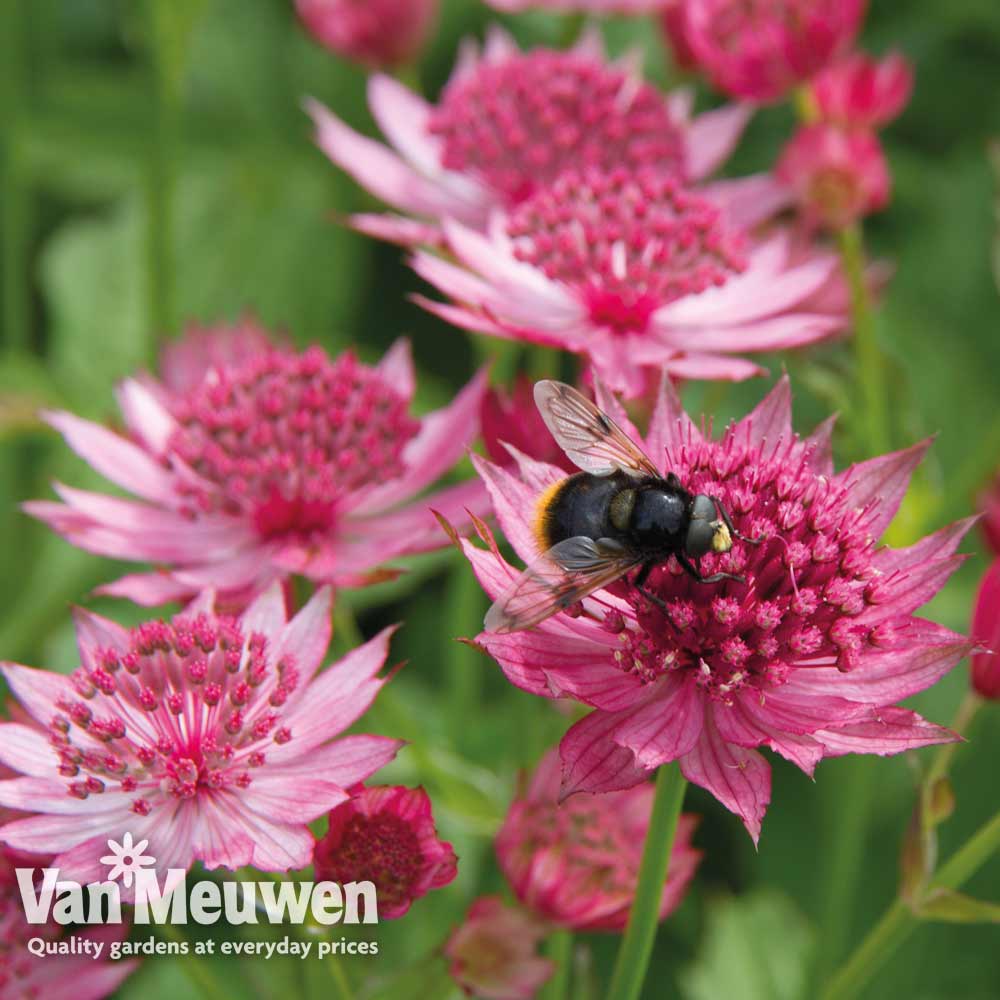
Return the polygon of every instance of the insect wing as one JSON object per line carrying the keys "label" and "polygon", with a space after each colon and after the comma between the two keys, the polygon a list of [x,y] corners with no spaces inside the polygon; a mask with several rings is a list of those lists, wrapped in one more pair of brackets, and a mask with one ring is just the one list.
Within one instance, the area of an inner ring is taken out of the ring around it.
{"label": "insect wing", "polygon": [[606,414],[575,389],[564,383],[552,380],[543,380],[535,383],[534,397],[542,418],[558,443],[570,459],[584,471],[594,475],[604,476],[620,470],[634,477],[660,477],[659,471],[638,445]]}
{"label": "insect wing", "polygon": [[563,540],[551,548],[528,567],[495,602],[487,613],[484,624],[487,632],[508,633],[528,628],[583,599],[596,590],[615,581],[640,562],[641,558],[610,539],[595,540],[582,536]]}

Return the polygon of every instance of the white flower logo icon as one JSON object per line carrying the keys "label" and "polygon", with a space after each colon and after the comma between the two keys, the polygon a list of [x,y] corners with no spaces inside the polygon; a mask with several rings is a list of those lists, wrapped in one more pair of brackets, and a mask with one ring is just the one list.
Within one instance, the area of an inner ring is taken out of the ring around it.
{"label": "white flower logo icon", "polygon": [[155,864],[155,857],[141,854],[148,844],[148,839],[144,839],[134,845],[131,833],[126,832],[120,844],[112,839],[108,839],[108,847],[112,853],[101,858],[100,862],[111,867],[108,876],[109,882],[121,878],[125,888],[131,888],[134,875],[147,867]]}

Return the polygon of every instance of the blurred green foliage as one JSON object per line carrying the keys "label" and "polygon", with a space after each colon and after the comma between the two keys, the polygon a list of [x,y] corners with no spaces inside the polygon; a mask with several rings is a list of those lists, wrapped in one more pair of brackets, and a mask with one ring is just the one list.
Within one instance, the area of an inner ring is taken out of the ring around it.
{"label": "blurred green foliage", "polygon": [[[421,372],[420,406],[442,401],[467,378],[485,351],[413,306],[406,296],[421,287],[396,248],[373,244],[336,224],[335,218],[372,203],[312,147],[301,97],[316,95],[358,128],[375,131],[364,102],[364,74],[313,45],[296,24],[289,0],[5,0],[0,11],[0,317],[0,655],[69,670],[75,656],[66,605],[81,600],[123,620],[136,620],[137,610],[86,596],[119,568],[72,549],[18,513],[18,502],[47,494],[53,477],[88,486],[98,481],[32,418],[38,406],[61,406],[95,417],[111,417],[116,379],[155,360],[157,343],[185,321],[226,321],[250,310],[300,343],[318,341],[332,351],[353,344],[373,359],[400,333],[411,335]],[[1000,134],[1000,11],[995,0],[873,2],[863,42],[876,53],[898,46],[917,66],[913,104],[885,136],[895,183],[894,203],[867,228],[872,250],[897,266],[880,312],[880,331],[891,365],[896,444],[937,433],[937,443],[900,517],[909,537],[972,511],[976,491],[1000,463],[1000,307],[990,261],[998,259],[988,141]],[[409,661],[365,721],[365,727],[413,741],[386,777],[428,786],[444,833],[462,856],[459,881],[417,904],[406,921],[379,927],[382,958],[346,961],[349,976],[379,978],[379,996],[404,997],[441,980],[441,960],[426,962],[477,893],[501,889],[489,839],[505,810],[517,768],[528,766],[564,731],[567,720],[505,682],[492,662],[452,640],[476,632],[485,601],[452,553],[419,561],[412,576],[354,599],[366,635],[388,620],[406,620],[392,654]],[[810,950],[827,944],[815,930],[838,809],[855,774],[847,759],[823,763],[814,782],[774,759],[774,793],[758,853],[735,819],[695,788],[687,807],[704,815],[697,841],[706,853],[697,889],[661,931],[645,996],[784,998],[798,994]],[[995,928],[928,924],[895,957],[865,996],[923,999],[997,997],[1000,959]],[[914,774],[904,758],[878,765],[848,935],[855,943],[895,893],[897,848],[913,802]],[[955,767],[956,814],[941,830],[945,855],[995,810],[1000,732],[995,709],[984,713]],[[842,345],[786,360],[796,385],[796,423],[803,430],[856,399],[849,350]],[[213,963],[230,996],[329,995],[322,973],[273,963]],[[440,28],[418,71],[428,93],[442,86],[462,35],[481,31],[491,14],[474,0],[446,0]],[[786,110],[759,112],[731,168],[737,171],[768,165],[791,126]],[[964,630],[983,557],[974,557],[932,606],[939,620]],[[152,959],[121,991],[126,998],[171,997],[188,986],[175,962]],[[653,78],[667,84],[667,63],[648,21],[609,23],[611,48],[641,45]],[[754,383],[728,389],[690,387],[690,406],[711,405],[718,425],[759,398],[766,386]],[[593,962],[581,955],[578,996],[597,995],[614,955],[615,938],[593,937]],[[967,683],[962,669],[915,702],[933,720],[950,720]],[[557,43],[566,31],[560,17],[532,14],[507,21],[521,41]],[[1000,864],[996,860],[968,886],[978,896],[1000,899]],[[841,439],[840,461],[864,453],[864,441]]]}

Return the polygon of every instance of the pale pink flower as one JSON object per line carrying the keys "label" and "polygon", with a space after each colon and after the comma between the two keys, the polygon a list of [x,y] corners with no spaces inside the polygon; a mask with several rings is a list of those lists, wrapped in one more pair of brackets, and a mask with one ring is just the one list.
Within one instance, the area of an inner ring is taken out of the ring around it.
{"label": "pale pink flower", "polygon": [[413,901],[453,881],[457,874],[457,860],[451,844],[438,839],[429,797],[424,789],[398,786],[364,788],[348,801],[330,811],[328,832],[316,843],[313,859],[317,877],[343,883],[368,880],[376,886],[380,919],[394,919],[407,914]]}
{"label": "pale pink flower", "polygon": [[[180,345],[168,348],[166,385],[146,376],[124,380],[117,393],[127,432],[123,435],[65,412],[46,413],[46,420],[62,433],[70,447],[112,482],[139,497],[136,501],[55,484],[62,503],[35,500],[24,508],[83,549],[112,558],[161,564],[155,572],[127,576],[99,589],[149,606],[187,597],[211,586],[236,604],[291,573],[340,586],[356,586],[395,575],[385,562],[440,546],[440,531],[428,507],[462,518],[464,509],[479,510],[486,503],[479,484],[465,483],[414,499],[458,462],[477,435],[479,406],[487,384],[482,373],[472,380],[447,407],[417,419],[410,412],[416,379],[406,341],[399,341],[375,367],[360,363],[351,352],[331,358],[317,345],[299,353],[287,347],[270,345],[252,325],[234,339],[230,331],[196,331]],[[197,378],[197,362],[207,362]]]}
{"label": "pale pink flower", "polygon": [[817,111],[821,119],[848,129],[873,129],[885,126],[899,115],[909,100],[913,86],[913,69],[908,60],[900,53],[892,52],[879,61],[862,52],[853,52],[844,59],[830,66],[812,80],[810,88]]}
{"label": "pale pink flower", "polygon": [[[830,448],[831,420],[803,441],[791,431],[789,382],[785,377],[755,409],[715,441],[697,430],[666,383],[651,418],[644,448],[657,468],[674,472],[689,491],[718,496],[741,535],[764,540],[755,546],[737,539],[728,554],[704,556],[701,571],[744,574],[746,582],[697,583],[672,560],[654,569],[646,586],[666,607],[665,613],[624,580],[584,600],[576,617],[560,612],[527,632],[479,634],[475,642],[496,659],[513,684],[543,697],[573,699],[596,709],[572,727],[561,742],[564,793],[632,788],[662,764],[677,760],[685,776],[741,817],[755,841],[770,798],[770,767],[755,747],[767,746],[811,775],[821,758],[849,753],[887,754],[955,739],[954,734],[894,704],[932,685],[970,651],[967,639],[913,614],[939,590],[963,558],[954,554],[972,519],[949,526],[907,548],[895,550],[878,544],[928,443],[834,471]],[[520,559],[530,563],[540,555],[532,525],[538,495],[564,475],[562,470],[523,458],[519,476],[479,459],[477,465],[492,495],[498,522]],[[481,584],[493,599],[506,589],[517,572],[497,551],[462,542]],[[599,402],[636,442],[643,441],[612,396],[600,392]]]}
{"label": "pale pink flower", "polygon": [[0,782],[0,804],[38,814],[0,826],[0,841],[20,850],[52,853],[64,877],[83,883],[104,880],[109,838],[120,843],[127,832],[156,859],[157,870],[186,869],[198,859],[208,868],[252,866],[279,872],[310,864],[314,841],[307,825],[350,797],[347,790],[393,759],[401,742],[368,734],[339,737],[366,710],[385,681],[377,675],[387,656],[390,628],[318,674],[330,637],[331,591],[324,587],[288,622],[281,588],[275,583],[237,618],[218,614],[208,591],[170,622],[149,621],[131,630],[80,609],[75,620],[81,665],[72,676],[11,664],[2,667],[12,693],[44,731],[15,722],[0,724],[0,760],[25,776]]}
{"label": "pale pink flower", "polygon": [[438,11],[438,0],[296,0],[297,11],[304,24],[315,39],[331,51],[369,67],[396,67],[416,58],[425,43]]}
{"label": "pale pink flower", "polygon": [[980,696],[993,700],[1000,699],[1000,559],[994,561],[982,578],[977,596],[972,625],[972,636],[980,644],[980,650],[972,656],[971,682],[974,689]]}
{"label": "pale pink flower", "polygon": [[776,169],[777,176],[794,190],[804,219],[808,225],[821,225],[835,230],[841,229],[886,206],[889,200],[892,179],[879,140],[874,133],[864,130],[845,130],[835,125],[821,123],[800,127],[784,149]]}
{"label": "pale pink flower", "polygon": [[645,391],[650,370],[680,378],[743,379],[762,372],[758,365],[736,354],[797,347],[833,334],[845,325],[845,316],[806,311],[805,301],[829,282],[835,267],[834,255],[819,250],[792,264],[790,236],[781,229],[758,241],[747,228],[757,221],[705,191],[687,189],[671,175],[649,169],[634,173],[622,168],[604,172],[592,168],[566,171],[549,187],[536,193],[508,213],[496,213],[486,234],[455,222],[444,223],[452,261],[422,250],[412,260],[417,272],[453,300],[453,305],[418,299],[428,309],[459,327],[510,339],[545,344],[581,355],[603,381],[632,398]]}
{"label": "pale pink flower", "polygon": [[444,948],[452,978],[468,995],[486,1000],[531,1000],[556,969],[553,962],[538,955],[538,946],[550,928],[525,909],[506,905],[498,895],[478,898],[470,908],[463,923],[452,932]]}
{"label": "pale pink flower", "polygon": [[[653,805],[654,786],[646,781],[632,788],[600,795],[578,794],[559,804],[560,770],[559,752],[552,750],[540,762],[525,793],[513,803],[495,841],[499,865],[520,902],[545,921],[575,930],[624,930],[635,894],[641,857]],[[690,843],[698,818],[688,813],[680,817],[660,906],[661,921],[678,906],[696,870],[701,854]]]}
{"label": "pale pink flower", "polygon": [[486,0],[487,4],[497,10],[510,13],[517,13],[532,9],[539,9],[553,11],[598,14],[636,14],[653,13],[663,9],[671,0]]}
{"label": "pale pink flower", "polygon": [[701,67],[720,90],[737,97],[759,101],[771,101],[783,96],[796,85],[820,71],[850,45],[858,32],[865,8],[865,0],[684,0],[685,25],[684,34]]}
{"label": "pale pink flower", "polygon": [[[372,76],[368,92],[371,111],[390,147],[358,134],[318,102],[310,101],[307,107],[317,127],[316,140],[322,150],[361,185],[404,216],[370,214],[352,217],[356,227],[371,235],[405,244],[440,242],[440,221],[450,218],[479,231],[485,228],[494,209],[511,209],[554,180],[565,168],[655,167],[695,181],[705,178],[730,154],[750,114],[744,105],[731,105],[692,118],[690,92],[677,91],[665,97],[641,78],[631,57],[609,63],[598,34],[588,33],[569,51],[538,49],[523,53],[505,32],[492,28],[481,53],[473,42],[465,42],[455,69],[437,104],[431,104],[386,75]],[[781,205],[781,188],[763,176],[742,182],[749,198]],[[732,193],[737,185],[728,181],[721,187]]]}
{"label": "pale pink flower", "polygon": [[48,1000],[101,1000],[113,993],[138,966],[138,961],[111,961],[93,958],[93,953],[35,955],[27,949],[29,940],[36,939],[53,946],[75,939],[78,948],[86,941],[104,944],[106,953],[108,944],[123,940],[129,929],[125,924],[69,931],[53,920],[42,924],[29,924],[24,912],[14,867],[32,867],[32,861],[11,857],[8,852],[0,849],[0,996],[6,1000],[33,998]]}

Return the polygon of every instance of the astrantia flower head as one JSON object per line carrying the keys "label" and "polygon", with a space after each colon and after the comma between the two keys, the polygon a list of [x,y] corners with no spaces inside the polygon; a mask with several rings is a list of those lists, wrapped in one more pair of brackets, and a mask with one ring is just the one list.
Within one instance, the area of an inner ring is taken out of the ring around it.
{"label": "astrantia flower head", "polygon": [[368,880],[376,886],[380,918],[397,918],[407,913],[413,901],[453,881],[457,874],[457,862],[451,844],[438,839],[428,794],[421,788],[412,789],[401,786],[384,786],[365,789],[330,812],[328,832],[316,843],[314,861],[317,877],[343,883]]}
{"label": "astrantia flower head", "polygon": [[393,67],[406,63],[418,54],[426,39],[437,13],[438,0],[295,0],[298,14],[309,31],[321,44],[338,54],[370,67]]}
{"label": "astrantia flower head", "polygon": [[[514,802],[495,841],[499,865],[519,900],[541,918],[574,930],[623,930],[636,892],[639,865],[653,804],[654,788],[648,781],[628,790],[598,795],[580,794],[559,804],[560,764],[558,752],[550,751],[540,763],[525,794]],[[697,818],[684,814],[679,821],[660,907],[661,921],[677,907],[696,869],[701,854],[689,844]]]}
{"label": "astrantia flower head", "polygon": [[808,224],[841,229],[862,218],[885,207],[889,200],[891,178],[878,136],[866,130],[845,130],[836,125],[820,124],[801,127],[786,146],[777,165],[776,175],[795,191],[803,216]]}
{"label": "astrantia flower head", "polygon": [[979,643],[980,649],[972,658],[971,682],[974,689],[982,697],[994,700],[1000,699],[1000,558],[991,565],[982,579],[977,597],[972,625],[972,637]]}
{"label": "astrantia flower head", "polygon": [[530,1000],[555,971],[555,963],[538,955],[538,946],[549,930],[548,926],[525,909],[506,905],[498,895],[478,898],[470,908],[463,923],[452,932],[444,948],[452,978],[469,995],[486,1000]]}
{"label": "astrantia flower head", "polygon": [[542,9],[554,11],[600,14],[638,14],[655,12],[663,9],[670,0],[485,0],[492,8],[502,11],[513,13],[533,9]]}
{"label": "astrantia flower head", "polygon": [[861,52],[854,52],[843,60],[829,67],[813,79],[809,88],[821,119],[848,129],[873,129],[885,126],[899,115],[908,101],[913,88],[913,69],[902,53],[892,52],[879,61]]}
{"label": "astrantia flower head", "polygon": [[835,259],[819,251],[792,265],[788,235],[779,232],[760,243],[708,192],[689,190],[673,176],[654,170],[581,168],[566,170],[555,183],[503,214],[496,213],[486,235],[454,222],[445,223],[446,240],[458,264],[420,250],[413,264],[419,274],[457,302],[453,305],[418,300],[438,315],[461,327],[502,337],[547,344],[579,354],[609,386],[634,398],[646,389],[649,372],[666,370],[675,377],[742,379],[761,372],[757,365],[731,354],[793,347],[828,336],[844,323],[842,317],[808,311],[806,300],[829,281]]}
{"label": "astrantia flower head", "polygon": [[684,0],[685,35],[702,68],[720,89],[734,96],[760,101],[775,100],[828,65],[856,36],[865,8],[865,0]]}
{"label": "astrantia flower head", "polygon": [[18,723],[0,724],[0,760],[26,776],[0,782],[0,804],[38,813],[0,827],[0,841],[22,850],[56,853],[54,865],[80,884],[105,879],[109,840],[149,841],[142,852],[156,859],[157,869],[186,868],[199,859],[209,868],[251,865],[263,870],[281,871],[310,864],[314,841],[307,824],[349,798],[347,790],[393,759],[400,742],[382,737],[358,735],[335,739],[366,710],[385,681],[377,676],[387,657],[389,629],[317,675],[330,638],[331,591],[323,588],[288,622],[280,586],[274,585],[237,618],[218,614],[207,592],[171,621],[149,621],[130,630],[83,610],[76,613],[81,666],[72,676],[6,663],[2,669],[10,690],[44,731]]}
{"label": "astrantia flower head", "polygon": [[[30,924],[26,918],[14,867],[31,867],[31,863],[18,859],[12,862],[0,849],[0,996],[7,1000],[42,998],[46,1000],[99,1000],[114,993],[121,984],[139,966],[137,961],[102,961],[91,952],[83,952],[84,943],[108,945],[123,939],[129,930],[126,924],[102,926],[70,932],[53,920],[40,924]],[[41,941],[46,946],[77,946],[79,953],[46,953],[38,956],[28,949],[29,940]]]}
{"label": "astrantia flower head", "polygon": [[557,178],[567,168],[650,167],[698,180],[712,172],[732,149],[749,115],[745,108],[735,105],[691,119],[689,93],[666,97],[641,79],[631,61],[608,62],[597,34],[588,34],[570,51],[538,49],[522,53],[506,33],[492,28],[482,54],[469,42],[437,104],[432,106],[390,78],[373,76],[368,89],[372,113],[394,149],[389,149],[354,132],[324,107],[312,101],[308,107],[317,127],[317,142],[326,154],[372,193],[410,218],[370,215],[355,217],[355,224],[370,234],[406,244],[440,241],[440,221],[449,217],[479,230],[485,227],[493,209],[514,207]]}
{"label": "astrantia flower head", "polygon": [[[483,506],[479,485],[464,484],[414,502],[413,497],[450,470],[475,437],[485,379],[479,375],[445,408],[418,420],[409,411],[416,381],[406,342],[399,341],[377,366],[364,365],[348,352],[331,359],[318,345],[301,352],[267,344],[258,330],[242,328],[238,337],[219,330],[222,346],[213,350],[204,331],[194,330],[190,344],[170,348],[167,385],[145,376],[124,381],[118,394],[128,437],[63,412],[46,415],[75,451],[109,479],[141,498],[135,501],[55,485],[63,503],[32,502],[25,509],[86,550],[119,559],[158,563],[164,570],[125,577],[101,590],[148,605],[186,597],[209,585],[235,601],[244,601],[273,581],[294,573],[348,587],[385,577],[384,562],[438,546],[440,533],[427,505],[456,513]],[[202,357],[207,365],[195,379],[193,369]]]}
{"label": "astrantia flower head", "polygon": [[[821,758],[850,752],[884,754],[954,739],[953,734],[894,704],[933,684],[970,650],[965,638],[913,614],[938,591],[961,560],[954,552],[971,521],[957,523],[902,550],[879,545],[927,444],[834,471],[830,451],[831,421],[803,440],[791,429],[789,384],[785,378],[755,410],[716,440],[694,427],[665,383],[643,445],[657,469],[674,472],[688,491],[716,496],[730,513],[737,533],[760,542],[754,546],[736,536],[730,551],[703,556],[700,571],[740,574],[745,582],[698,583],[671,559],[655,568],[644,585],[656,600],[652,603],[625,579],[584,599],[574,616],[560,612],[527,632],[479,634],[476,642],[495,658],[513,684],[547,698],[572,698],[596,709],[571,728],[562,741],[563,793],[631,788],[663,764],[677,759],[684,774],[741,817],[755,840],[770,797],[770,768],[756,747],[767,746],[811,774]],[[479,460],[502,529],[522,561],[532,562],[540,556],[533,526],[538,495],[565,474],[559,469],[524,458],[518,475]],[[483,587],[494,598],[507,589],[516,571],[495,550],[462,543]],[[598,401],[637,443],[643,441],[611,396],[601,393]]]}

